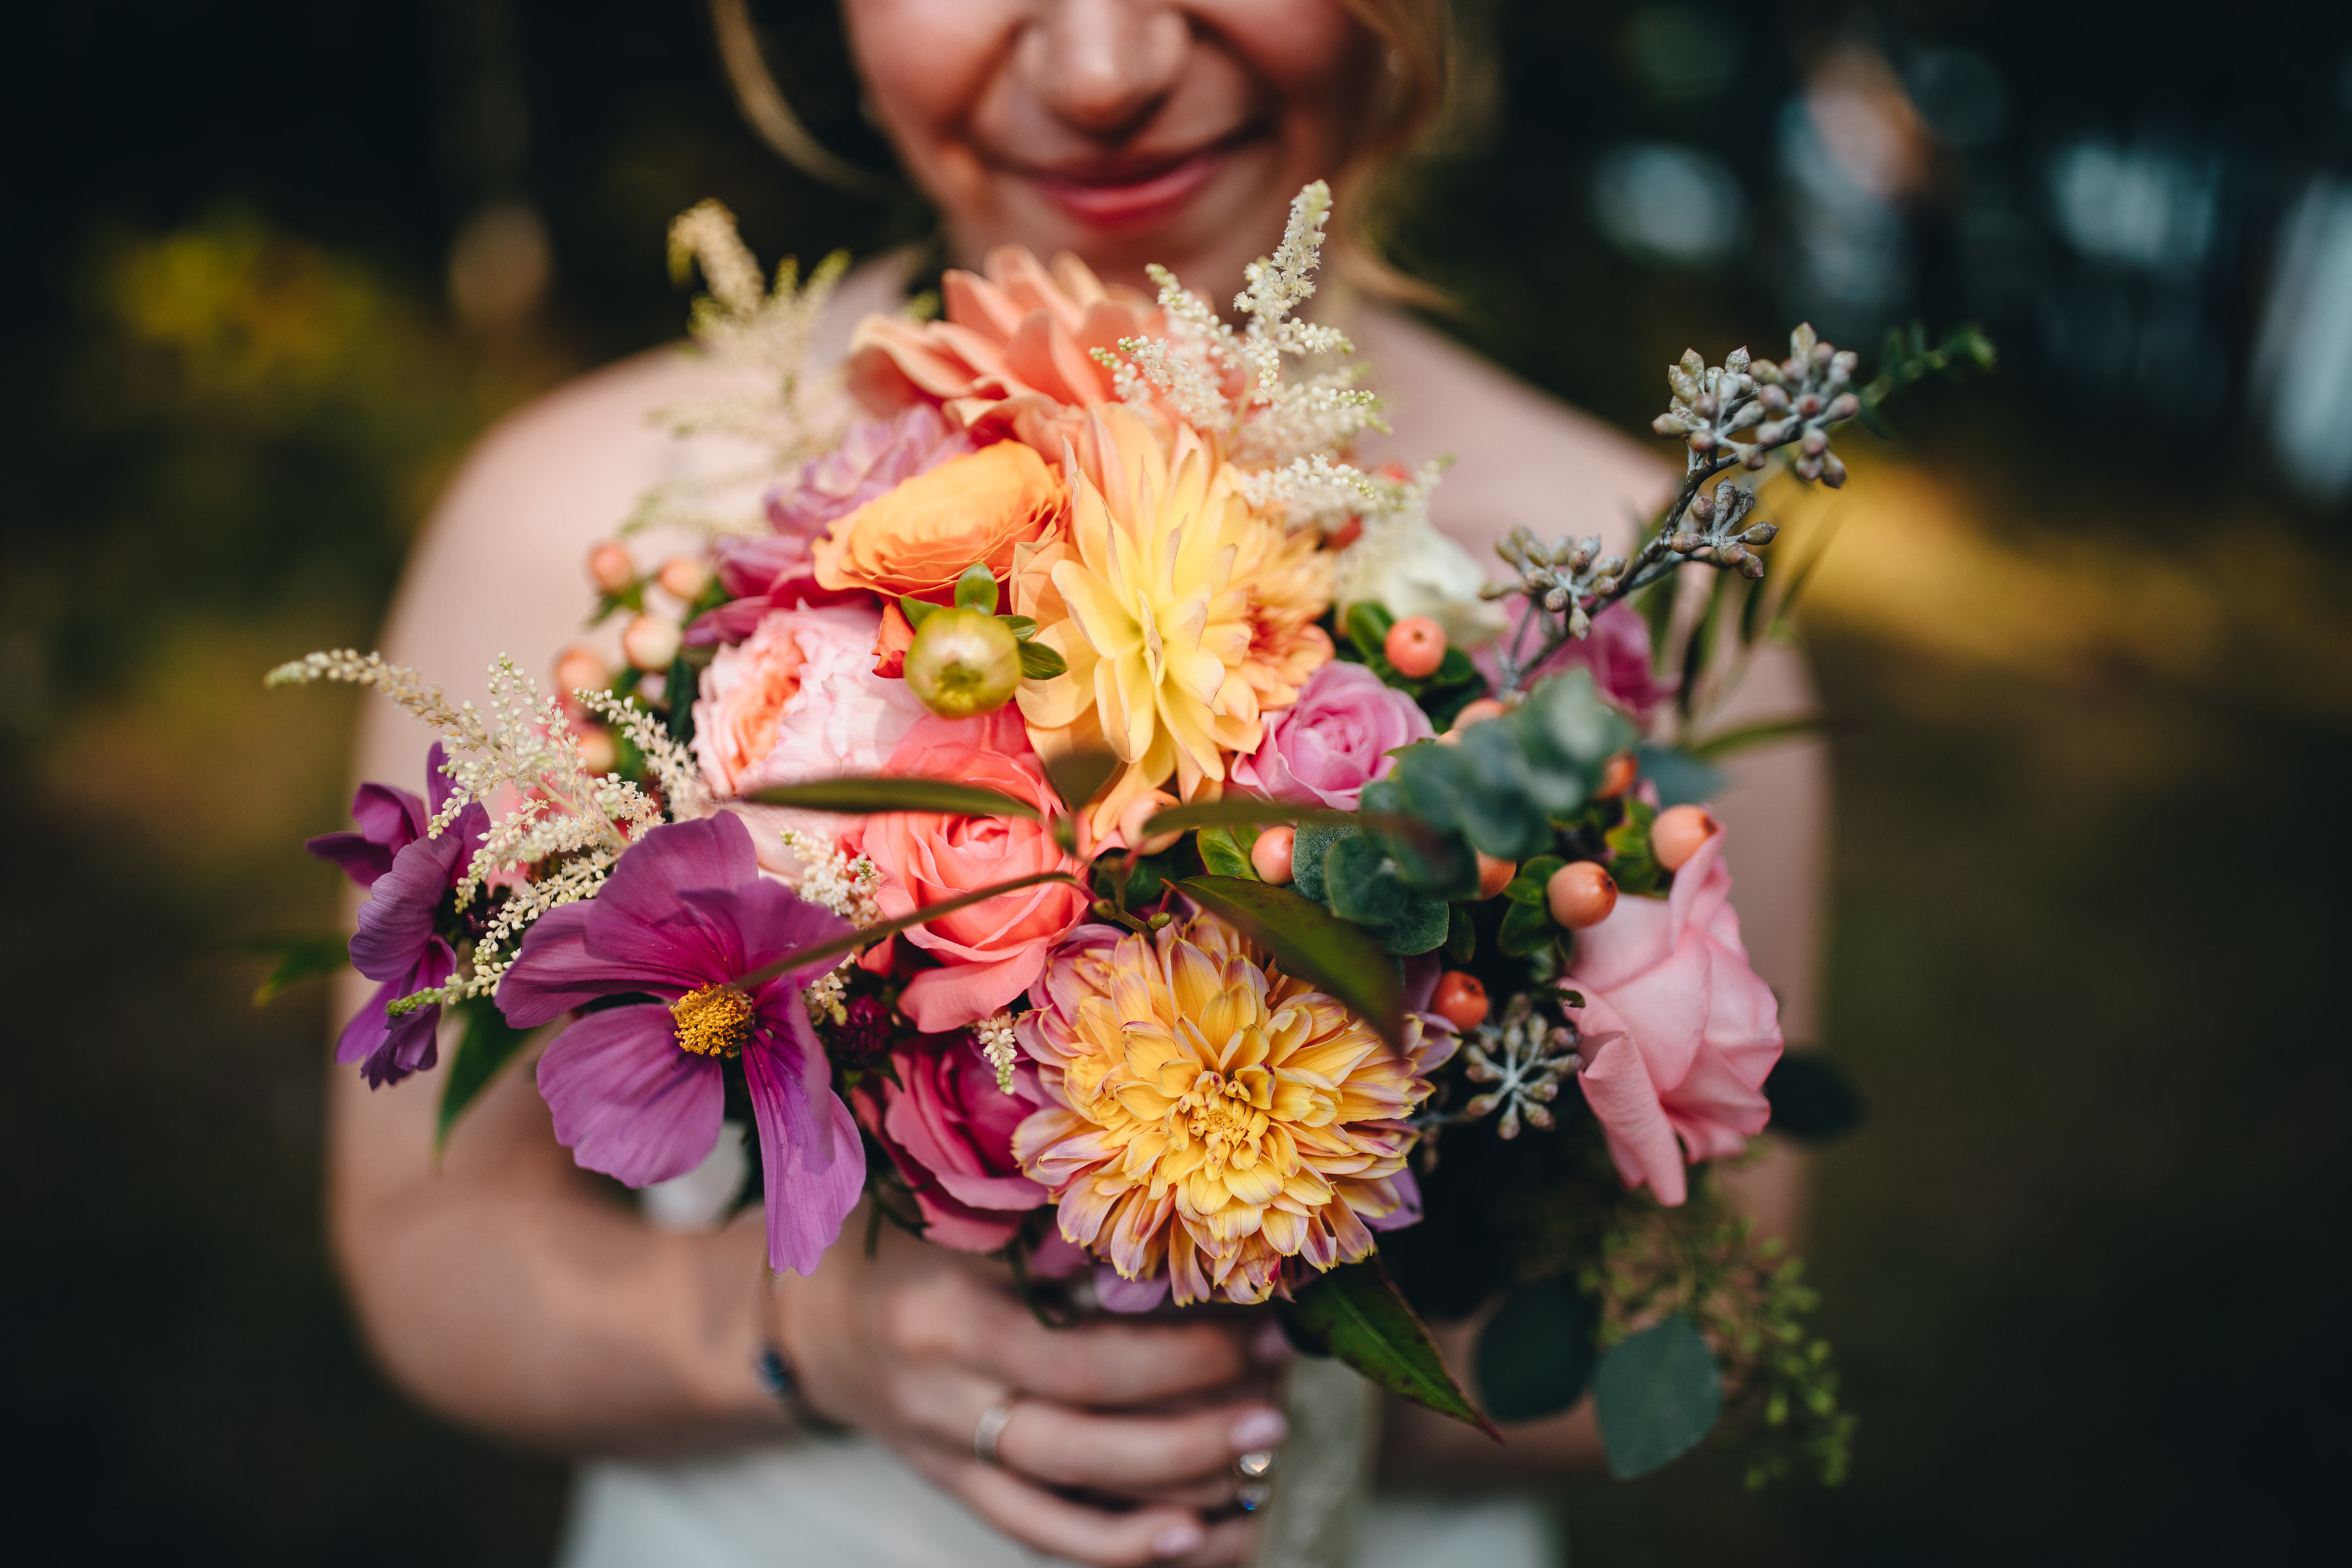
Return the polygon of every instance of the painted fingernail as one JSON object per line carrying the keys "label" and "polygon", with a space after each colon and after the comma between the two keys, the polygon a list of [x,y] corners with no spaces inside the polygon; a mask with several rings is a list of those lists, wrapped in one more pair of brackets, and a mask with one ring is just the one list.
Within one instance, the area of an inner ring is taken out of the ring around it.
{"label": "painted fingernail", "polygon": [[1236,1449],[1244,1452],[1272,1447],[1284,1440],[1288,1431],[1287,1421],[1276,1410],[1262,1408],[1249,1412],[1236,1420],[1230,1433],[1230,1441]]}
{"label": "painted fingernail", "polygon": [[1174,1558],[1197,1550],[1205,1541],[1205,1533],[1198,1524],[1187,1522],[1170,1525],[1160,1531],[1153,1539],[1152,1547],[1156,1555],[1162,1558]]}

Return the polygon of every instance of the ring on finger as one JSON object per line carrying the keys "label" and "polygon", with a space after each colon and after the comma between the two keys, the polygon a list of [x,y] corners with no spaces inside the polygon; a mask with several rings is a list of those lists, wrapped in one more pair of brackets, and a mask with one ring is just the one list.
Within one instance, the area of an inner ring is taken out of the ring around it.
{"label": "ring on finger", "polygon": [[1001,1399],[991,1403],[981,1412],[973,1430],[972,1446],[974,1456],[982,1464],[993,1468],[1002,1465],[999,1448],[1002,1436],[1013,1415],[1017,1402],[1008,1399]]}
{"label": "ring on finger", "polygon": [[1235,1502],[1244,1512],[1255,1512],[1270,1500],[1273,1489],[1270,1478],[1275,1468],[1277,1456],[1274,1448],[1250,1450],[1241,1455],[1232,1467],[1236,1479]]}

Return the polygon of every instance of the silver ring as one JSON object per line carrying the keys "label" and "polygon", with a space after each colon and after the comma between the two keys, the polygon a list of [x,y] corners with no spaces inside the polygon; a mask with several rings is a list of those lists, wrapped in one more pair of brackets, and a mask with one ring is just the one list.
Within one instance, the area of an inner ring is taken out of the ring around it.
{"label": "silver ring", "polygon": [[1015,1406],[1013,1401],[1001,1401],[991,1403],[981,1414],[974,1428],[972,1446],[975,1457],[982,1464],[993,1468],[1001,1465],[999,1447],[1001,1438],[1013,1415]]}

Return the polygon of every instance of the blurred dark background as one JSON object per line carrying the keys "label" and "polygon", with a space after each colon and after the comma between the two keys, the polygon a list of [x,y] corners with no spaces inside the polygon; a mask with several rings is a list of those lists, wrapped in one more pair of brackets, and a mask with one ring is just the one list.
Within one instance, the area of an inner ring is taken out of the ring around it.
{"label": "blurred dark background", "polygon": [[[1660,366],[1685,347],[1770,346],[1797,317],[1865,349],[1896,321],[1980,320],[2005,352],[1998,380],[1913,401],[1891,446],[1867,442],[1804,624],[1837,741],[1836,905],[1825,1037],[1871,1100],[1870,1125],[1821,1160],[1809,1251],[1862,1426],[1851,1483],[1749,1494],[1707,1457],[1631,1487],[1578,1482],[1561,1502],[1580,1564],[2270,1561],[2303,1548],[2325,1524],[2345,1445],[2347,1169],[2343,784],[2352,763],[2352,628],[2340,584],[2352,487],[2352,21],[2338,2],[2236,7],[1984,0],[1789,6],[1471,0],[1465,101],[1386,213],[1391,253],[1460,301],[1442,323],[1536,383],[1634,429],[1660,405]],[[255,1015],[239,938],[331,922],[336,879],[295,842],[341,819],[350,704],[262,693],[259,671],[310,647],[369,641],[412,534],[465,447],[492,418],[568,374],[675,335],[686,307],[662,264],[667,218],[705,195],[729,202],[761,255],[875,249],[923,233],[919,206],[835,195],[780,164],[738,120],[699,7],[680,0],[399,0],[365,7],[97,0],[18,14],[3,123],[11,243],[0,249],[0,752],[16,789],[0,958],[12,1011],[0,1133],[0,1374],[14,1560],[467,1564],[546,1562],[562,1506],[561,1467],[487,1446],[411,1410],[369,1367],[322,1255],[317,1200],[324,997],[306,992]],[[877,164],[824,4],[757,8],[794,103],[835,148]]]}

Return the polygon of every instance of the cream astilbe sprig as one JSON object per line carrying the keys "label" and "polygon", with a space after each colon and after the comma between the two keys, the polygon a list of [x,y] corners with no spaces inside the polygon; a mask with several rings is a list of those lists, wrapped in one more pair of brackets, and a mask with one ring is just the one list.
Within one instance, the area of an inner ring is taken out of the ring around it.
{"label": "cream astilbe sprig", "polygon": [[709,815],[713,806],[698,764],[689,751],[674,738],[660,717],[610,691],[582,689],[572,694],[583,707],[603,718],[636,748],[660,786],[672,820],[689,820]]}
{"label": "cream astilbe sprig", "polygon": [[[879,867],[863,854],[852,858],[821,836],[785,828],[779,837],[802,868],[792,882],[798,895],[861,928],[876,925],[885,918],[875,893],[880,879]],[[805,986],[803,999],[813,1022],[840,1024],[846,1020],[845,998],[849,968],[856,961],[855,954],[844,954],[833,968]]]}
{"label": "cream astilbe sprig", "polygon": [[674,524],[712,532],[758,531],[763,525],[757,491],[793,466],[831,449],[842,432],[833,371],[813,376],[807,369],[816,333],[835,289],[849,267],[846,252],[830,254],[802,280],[796,258],[780,263],[772,288],[738,233],[734,215],[721,203],[706,200],[672,220],[668,251],[671,272],[681,283],[698,264],[708,289],[692,305],[688,333],[700,351],[726,370],[743,372],[749,390],[677,404],[656,412],[654,420],[677,437],[717,435],[750,444],[762,454],[750,464],[722,472],[667,481],[647,490],[623,531]]}

